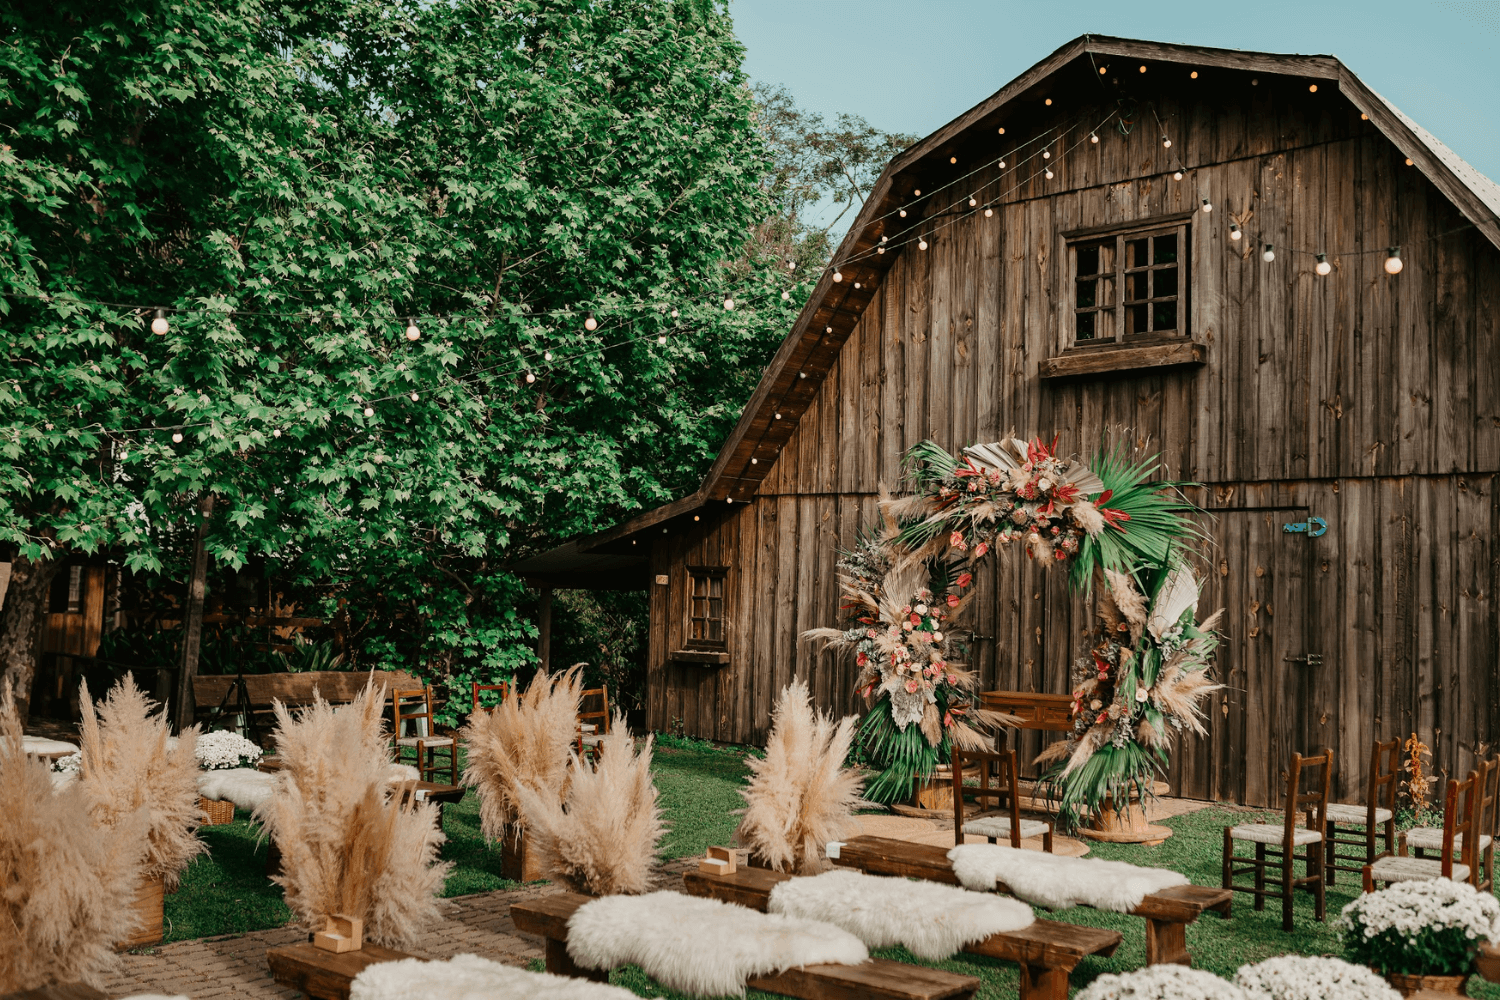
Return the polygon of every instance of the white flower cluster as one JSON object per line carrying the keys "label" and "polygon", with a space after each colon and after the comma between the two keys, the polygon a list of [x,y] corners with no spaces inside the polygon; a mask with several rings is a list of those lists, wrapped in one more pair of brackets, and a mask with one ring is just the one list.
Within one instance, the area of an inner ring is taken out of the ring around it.
{"label": "white flower cluster", "polygon": [[1357,924],[1366,940],[1392,929],[1410,943],[1425,929],[1455,929],[1463,931],[1468,939],[1500,941],[1500,904],[1492,894],[1480,893],[1468,884],[1445,879],[1399,882],[1383,890],[1363,895],[1344,907],[1335,927],[1345,934],[1353,932]]}
{"label": "white flower cluster", "polygon": [[1077,994],[1074,1000],[1256,1000],[1255,996],[1237,985],[1205,971],[1179,965],[1153,965],[1128,973],[1103,975]]}
{"label": "white flower cluster", "polygon": [[52,762],[52,772],[75,774],[79,772],[81,764],[81,755],[78,751],[56,759]]}
{"label": "white flower cluster", "polygon": [[255,766],[263,755],[261,749],[252,742],[239,734],[227,731],[212,731],[199,736],[195,749],[195,755],[200,767],[205,770],[230,769]]}
{"label": "white flower cluster", "polygon": [[1385,979],[1367,967],[1350,963],[1337,958],[1284,955],[1239,968],[1234,982],[1255,996],[1276,1000],[1400,1000],[1400,994],[1389,985]]}

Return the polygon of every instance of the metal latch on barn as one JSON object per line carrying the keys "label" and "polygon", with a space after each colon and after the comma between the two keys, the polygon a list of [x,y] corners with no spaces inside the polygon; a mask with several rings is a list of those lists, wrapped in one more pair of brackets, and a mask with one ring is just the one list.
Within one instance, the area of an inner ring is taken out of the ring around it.
{"label": "metal latch on barn", "polygon": [[1319,517],[1311,517],[1305,522],[1287,523],[1283,525],[1283,533],[1305,533],[1310,537],[1318,537],[1326,533],[1328,529],[1326,520]]}
{"label": "metal latch on barn", "polygon": [[1302,663],[1308,666],[1319,666],[1323,663],[1321,654],[1313,653],[1308,653],[1297,656],[1293,656],[1289,655],[1284,658],[1284,662],[1295,663]]}

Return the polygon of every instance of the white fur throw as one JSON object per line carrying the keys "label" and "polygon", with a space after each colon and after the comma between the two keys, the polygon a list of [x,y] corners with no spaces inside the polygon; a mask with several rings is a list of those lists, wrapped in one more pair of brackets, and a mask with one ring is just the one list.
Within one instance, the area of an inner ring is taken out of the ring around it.
{"label": "white fur throw", "polygon": [[623,988],[581,979],[528,971],[469,954],[461,954],[445,962],[408,959],[371,965],[360,972],[351,983],[349,1000],[637,1000],[635,994]]}
{"label": "white fur throw", "polygon": [[616,895],[599,898],[580,907],[569,920],[568,953],[575,963],[586,969],[607,969],[629,963],[638,964],[646,973],[670,989],[697,996],[744,995],[747,978],[814,964],[861,964],[869,958],[865,946],[850,933],[827,924],[782,915],[764,914],[738,905],[666,891],[637,896]]}
{"label": "white fur throw", "polygon": [[1189,884],[1189,878],[1174,871],[1136,866],[1122,862],[1061,856],[991,844],[965,844],[954,847],[947,855],[960,882],[971,890],[992,891],[997,881],[1005,883],[1014,895],[1029,902],[1055,909],[1084,905],[1117,912],[1128,912],[1139,905],[1146,895],[1173,886]]}
{"label": "white fur throw", "polygon": [[277,788],[280,778],[278,774],[263,772],[253,768],[237,768],[233,769],[200,771],[198,778],[198,792],[203,798],[232,802],[237,808],[252,811],[269,801]]}
{"label": "white fur throw", "polygon": [[161,994],[138,994],[123,999],[126,1000],[189,1000],[191,999],[183,995],[174,995],[170,996]]}
{"label": "white fur throw", "polygon": [[854,934],[870,949],[902,945],[918,957],[931,960],[947,959],[966,945],[1001,932],[1019,930],[1034,923],[1032,908],[1014,899],[931,882],[876,876],[845,869],[836,869],[811,877],[789,879],[772,888],[768,911],[828,923]]}

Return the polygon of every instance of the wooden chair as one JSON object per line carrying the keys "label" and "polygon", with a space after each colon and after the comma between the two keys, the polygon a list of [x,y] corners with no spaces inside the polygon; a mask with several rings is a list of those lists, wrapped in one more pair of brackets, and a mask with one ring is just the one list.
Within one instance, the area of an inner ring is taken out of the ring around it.
{"label": "wooden chair", "polygon": [[[983,836],[993,845],[1000,838],[1006,839],[1011,847],[1019,849],[1022,840],[1041,836],[1045,853],[1054,853],[1053,825],[1050,821],[1024,820],[1020,817],[1016,751],[1012,750],[996,752],[967,751],[954,746],[951,753],[952,768],[955,844],[964,844],[966,834]],[[966,821],[964,817],[964,798],[968,794],[980,800],[981,810],[986,799],[995,799],[996,808],[1008,813],[997,816],[980,816]],[[964,778],[967,773],[977,773],[979,786],[964,785]],[[992,775],[997,783],[992,788],[988,782]]]}
{"label": "wooden chair", "polygon": [[[439,750],[447,750],[447,767],[451,785],[457,785],[456,742],[453,737],[436,736],[433,731],[432,710],[432,687],[428,685],[418,689],[396,689],[392,695],[395,734],[394,745],[397,750],[397,763],[401,762],[404,750],[414,749],[419,776],[431,782],[442,765],[437,756]],[[405,722],[412,722],[413,735],[406,735]]]}
{"label": "wooden chair", "polygon": [[[1323,841],[1332,763],[1332,750],[1326,750],[1321,754],[1305,758],[1294,752],[1287,774],[1284,819],[1282,824],[1246,824],[1223,828],[1222,886],[1227,889],[1254,894],[1254,909],[1263,910],[1266,896],[1279,895],[1282,899],[1282,927],[1289,933],[1293,928],[1293,891],[1299,887],[1308,888],[1315,897],[1315,918],[1321,922],[1326,918]],[[1252,842],[1255,846],[1255,857],[1236,856],[1235,841]],[[1299,878],[1295,873],[1296,852],[1298,847],[1305,848],[1305,874]],[[1235,876],[1254,874],[1254,886],[1235,885]],[[1306,815],[1306,826],[1298,826],[1298,813]],[[1304,781],[1310,779],[1312,790],[1301,792]],[[1273,866],[1280,869],[1279,877],[1267,873]],[[1274,885],[1276,889],[1267,889],[1267,883]]]}
{"label": "wooden chair", "polygon": [[[578,717],[578,749],[581,757],[589,757],[596,756],[604,735],[610,733],[610,716],[607,685],[603,685],[597,689],[586,690],[582,692]],[[598,711],[585,709],[593,699],[597,699],[599,707]]]}
{"label": "wooden chair", "polygon": [[481,703],[481,692],[499,692],[499,698],[502,702],[509,694],[509,685],[505,683],[490,685],[485,685],[474,682],[472,686],[472,713],[477,715],[481,711],[487,712],[492,711],[494,706],[484,707]]}
{"label": "wooden chair", "polygon": [[[1327,811],[1325,870],[1327,885],[1334,885],[1337,870],[1358,874],[1377,858],[1395,854],[1395,831],[1396,779],[1400,764],[1400,740],[1375,741],[1371,750],[1365,804],[1328,804]],[[1377,853],[1376,842],[1378,833],[1383,833],[1383,849]],[[1353,853],[1338,854],[1338,847],[1353,848]]]}
{"label": "wooden chair", "polygon": [[[1379,883],[1447,878],[1459,881],[1469,881],[1474,865],[1477,807],[1481,792],[1478,772],[1471,772],[1466,780],[1449,779],[1445,788],[1443,825],[1438,846],[1440,854],[1437,858],[1407,856],[1407,830],[1398,837],[1400,855],[1380,858],[1364,869],[1364,892],[1373,892]],[[1461,862],[1455,863],[1453,853],[1461,844]]]}
{"label": "wooden chair", "polygon": [[[1462,866],[1470,869],[1464,879],[1482,890],[1490,888],[1493,879],[1484,872],[1486,857],[1493,865],[1494,829],[1494,815],[1496,804],[1495,783],[1500,780],[1500,759],[1493,761],[1480,760],[1469,779],[1460,784],[1453,839],[1447,854],[1457,854]],[[1405,858],[1410,850],[1416,859],[1429,860],[1442,857],[1447,824],[1445,807],[1445,828],[1419,827],[1401,832],[1399,839],[1399,855]],[[1466,850],[1470,840],[1478,841],[1473,851]]]}

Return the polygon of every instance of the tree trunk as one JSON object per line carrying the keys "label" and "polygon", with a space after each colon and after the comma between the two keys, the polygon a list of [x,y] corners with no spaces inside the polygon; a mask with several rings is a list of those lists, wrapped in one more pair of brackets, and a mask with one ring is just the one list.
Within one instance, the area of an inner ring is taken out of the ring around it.
{"label": "tree trunk", "polygon": [[188,597],[183,625],[183,640],[178,682],[176,713],[176,725],[179,733],[192,724],[195,712],[192,678],[196,676],[201,642],[207,559],[205,539],[214,504],[213,494],[203,496],[200,507],[202,519],[197,530],[191,578],[188,589]]}
{"label": "tree trunk", "polygon": [[37,662],[39,643],[52,581],[61,567],[62,560],[58,558],[36,561],[18,555],[12,563],[10,581],[0,613],[0,688],[8,688],[13,694],[22,726],[28,721],[32,686]]}

